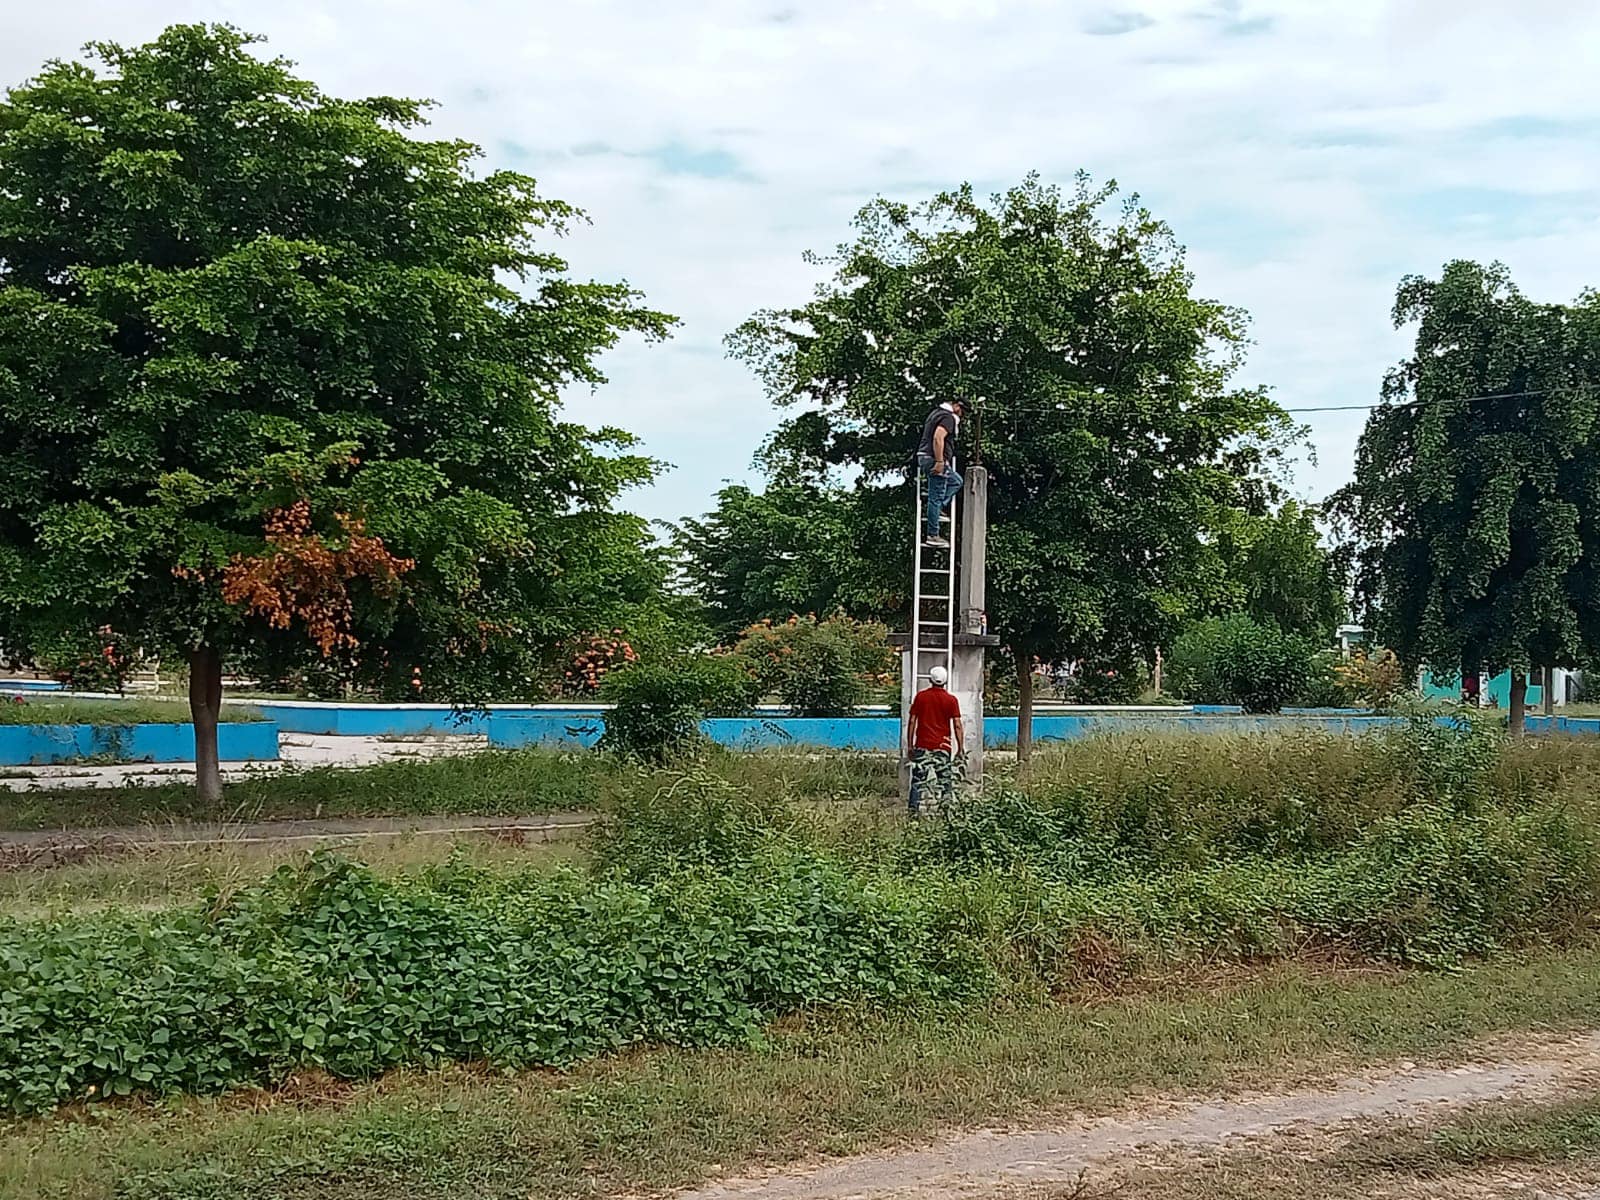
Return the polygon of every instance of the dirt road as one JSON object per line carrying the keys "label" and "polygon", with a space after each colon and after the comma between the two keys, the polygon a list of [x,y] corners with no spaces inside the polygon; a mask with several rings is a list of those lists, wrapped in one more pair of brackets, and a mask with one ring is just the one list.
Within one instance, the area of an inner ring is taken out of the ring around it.
{"label": "dirt road", "polygon": [[[1530,1101],[1592,1087],[1600,1076],[1599,1033],[1540,1045],[1501,1061],[1442,1068],[1405,1065],[1388,1071],[1350,1077],[1328,1088],[1151,1105],[1113,1116],[1036,1128],[968,1131],[926,1146],[845,1159],[756,1178],[733,1179],[686,1194],[687,1200],[950,1200],[969,1197],[1077,1197],[1166,1195],[1113,1183],[1116,1173],[1180,1152],[1217,1152],[1244,1139],[1266,1139],[1264,1153],[1271,1153],[1271,1139],[1337,1129],[1352,1122],[1429,1120],[1487,1102]],[[1556,1200],[1600,1200],[1600,1180],[1559,1177],[1551,1190],[1506,1176],[1502,1190],[1483,1190],[1469,1180],[1457,1181],[1456,1190],[1425,1194],[1543,1196]],[[1205,1195],[1246,1197],[1250,1190],[1219,1190]]]}

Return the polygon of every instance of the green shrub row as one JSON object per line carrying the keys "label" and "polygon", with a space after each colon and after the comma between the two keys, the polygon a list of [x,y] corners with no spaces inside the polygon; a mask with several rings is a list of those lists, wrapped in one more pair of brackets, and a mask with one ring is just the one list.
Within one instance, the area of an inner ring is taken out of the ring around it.
{"label": "green shrub row", "polygon": [[402,1065],[469,1059],[504,1067],[564,1062],[645,1041],[709,1044],[752,1039],[769,1019],[814,1005],[912,1006],[960,1000],[1000,989],[1070,986],[1082,976],[1197,958],[1282,956],[1314,943],[1399,962],[1436,965],[1582,929],[1600,906],[1600,857],[1594,824],[1558,802],[1472,813],[1424,802],[1379,819],[1341,850],[1294,859],[1244,855],[1193,867],[1154,867],[1140,843],[1070,823],[1069,812],[1008,791],[972,803],[951,817],[880,840],[826,837],[800,815],[716,781],[691,780],[654,798],[631,800],[600,839],[591,870],[495,872],[453,866],[409,882],[387,882],[352,864],[322,857],[227,899],[176,913],[0,925],[0,1107],[26,1112],[108,1093],[210,1091],[273,1080],[304,1066],[357,1078]]}
{"label": "green shrub row", "polygon": [[419,886],[383,882],[361,867],[328,857],[280,875],[218,907],[136,919],[108,918],[0,926],[0,1107],[33,1112],[76,1099],[144,1091],[216,1091],[233,1085],[270,1082],[295,1067],[316,1067],[351,1078],[403,1065],[474,1059],[505,1067],[570,1061],[645,1040],[701,1044],[745,1040],[770,1016],[802,1007],[868,1000],[891,1005],[951,996],[978,986],[974,957],[941,921],[941,912],[896,887],[865,888],[820,861],[789,856],[742,875],[682,872],[646,886],[574,873],[520,874],[482,898],[482,878],[459,870]]}
{"label": "green shrub row", "polygon": [[[1202,867],[1150,872],[1124,847],[1053,836],[1050,818],[1017,795],[984,800],[975,811],[930,830],[906,848],[906,867],[929,874],[945,863],[970,879],[988,879],[990,896],[1006,910],[988,930],[1004,929],[1004,943],[1031,962],[1049,965],[1046,982],[1070,983],[1086,943],[1120,963],[1169,962],[1195,957],[1283,955],[1311,943],[1338,946],[1364,956],[1422,966],[1440,966],[1530,940],[1567,937],[1588,927],[1600,908],[1600,836],[1594,828],[1559,807],[1472,816],[1427,804],[1386,819],[1343,851],[1298,862],[1259,857],[1214,862]],[[1008,832],[999,849],[989,838]]]}

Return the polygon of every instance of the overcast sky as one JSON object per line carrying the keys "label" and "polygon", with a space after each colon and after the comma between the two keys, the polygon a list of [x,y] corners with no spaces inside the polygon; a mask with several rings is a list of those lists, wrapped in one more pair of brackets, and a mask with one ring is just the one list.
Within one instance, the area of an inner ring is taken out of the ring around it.
{"label": "overcast sky", "polygon": [[[268,36],[270,46],[335,95],[398,94],[436,99],[435,131],[481,143],[490,163],[535,174],[544,192],[584,207],[593,220],[564,246],[577,274],[629,281],[684,324],[667,346],[624,345],[605,359],[609,385],[569,396],[568,413],[591,424],[620,423],[676,469],[628,505],[658,519],[702,511],[723,479],[751,479],[750,457],[776,417],[745,367],[724,357],[721,337],[755,308],[803,301],[816,277],[800,255],[845,239],[850,215],[876,193],[915,201],[963,180],[995,192],[1033,170],[1067,184],[1078,167],[1137,191],[1188,247],[1200,293],[1243,307],[1255,318],[1246,382],[1267,383],[1286,407],[1372,402],[1384,370],[1405,348],[1387,320],[1396,281],[1407,272],[1434,273],[1448,257],[1501,258],[1530,295],[1561,301],[1600,281],[1600,4],[1582,0],[1164,0],[1105,5],[1074,0],[531,0],[269,0],[0,0],[0,83],[13,84],[90,39],[144,40],[172,21],[225,20]],[[1362,414],[1311,416],[1318,461],[1297,466],[1296,491],[1318,499],[1347,479]]]}

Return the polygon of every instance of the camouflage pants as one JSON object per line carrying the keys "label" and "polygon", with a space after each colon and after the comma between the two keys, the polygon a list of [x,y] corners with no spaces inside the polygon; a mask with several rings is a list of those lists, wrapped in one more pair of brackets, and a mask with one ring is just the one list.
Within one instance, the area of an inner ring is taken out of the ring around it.
{"label": "camouflage pants", "polygon": [[914,816],[948,805],[954,798],[955,778],[953,757],[949,751],[916,748],[912,756],[909,801],[909,811]]}

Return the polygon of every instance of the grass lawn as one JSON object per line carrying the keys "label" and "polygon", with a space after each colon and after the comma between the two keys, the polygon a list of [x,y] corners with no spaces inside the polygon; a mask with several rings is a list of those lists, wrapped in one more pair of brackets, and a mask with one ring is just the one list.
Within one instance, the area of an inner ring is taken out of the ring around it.
{"label": "grass lawn", "polygon": [[[305,843],[223,843],[136,851],[63,866],[18,867],[0,870],[0,917],[24,919],[112,910],[152,909],[193,903],[212,893],[224,896],[245,885],[257,883],[281,865],[303,863],[308,853]],[[453,859],[484,867],[522,867],[537,863],[573,862],[582,858],[583,847],[574,841],[520,843],[513,837],[484,834],[450,836],[407,834],[391,837],[367,838],[354,845],[331,837],[324,845],[357,856],[384,877],[407,876]]]}
{"label": "grass lawn", "polygon": [[[420,762],[389,762],[361,768],[322,768],[285,772],[229,784],[220,807],[200,803],[191,784],[0,792],[0,830],[38,830],[158,824],[174,820],[240,821],[295,817],[356,817],[463,814],[514,815],[603,808],[621,794],[659,790],[677,776],[677,771],[641,769],[595,752],[499,751]],[[724,753],[713,756],[712,769],[739,785],[804,801],[858,798],[888,799],[897,794],[897,765],[890,756],[840,754],[817,756],[777,751],[757,754]]]}
{"label": "grass lawn", "polygon": [[[46,693],[37,698],[29,696],[21,700],[0,696],[0,725],[62,725],[85,724],[115,726],[128,726],[140,724],[183,724],[191,722],[189,704],[180,701],[143,698],[132,698],[120,700],[52,699]],[[223,708],[220,720],[227,722],[251,722],[265,719],[258,710],[243,705],[230,705]]]}
{"label": "grass lawn", "polygon": [[[364,845],[373,873],[324,855],[260,888],[241,887],[292,856],[234,848],[18,874],[0,924],[0,1080],[9,1110],[57,1113],[0,1122],[0,1196],[143,1200],[411,1200],[645,1194],[732,1172],[931,1136],[954,1126],[1105,1109],[1145,1097],[1299,1083],[1365,1062],[1459,1056],[1484,1035],[1600,1028],[1600,747],[1560,741],[1508,746],[1491,733],[1418,723],[1377,737],[1104,738],[1063,747],[936,820],[908,826],[894,812],[894,765],[887,757],[717,754],[674,770],[644,770],[600,755],[523,752],[257,780],[255,800],[276,815],[603,809],[611,819],[593,842],[540,855],[479,841],[464,852],[485,867],[414,876],[442,847]],[[102,793],[95,816],[149,819],[151,794]],[[82,795],[21,796],[9,801],[84,808]],[[211,884],[229,899],[166,911]],[[80,1105],[111,1090],[172,1097]]]}
{"label": "grass lawn", "polygon": [[[301,1076],[279,1093],[245,1093],[218,1100],[108,1105],[0,1125],[0,1196],[7,1200],[392,1200],[518,1200],[660,1191],[726,1173],[928,1137],[948,1127],[1071,1110],[1098,1111],[1150,1093],[1208,1092],[1302,1080],[1375,1060],[1449,1058],[1475,1038],[1514,1031],[1592,1028],[1600,1024],[1600,949],[1588,944],[1439,974],[1298,964],[1172,982],[1132,994],[895,1018],[852,1013],[783,1022],[763,1048],[742,1051],[640,1050],[586,1064],[569,1072],[540,1071],[501,1076],[468,1069],[395,1074],[363,1086]],[[1566,1135],[1528,1122],[1498,1126],[1500,1142],[1543,1153]],[[1465,1154],[1489,1141],[1430,1142],[1433,1154]],[[1563,1127],[1594,1133],[1581,1111]]]}

